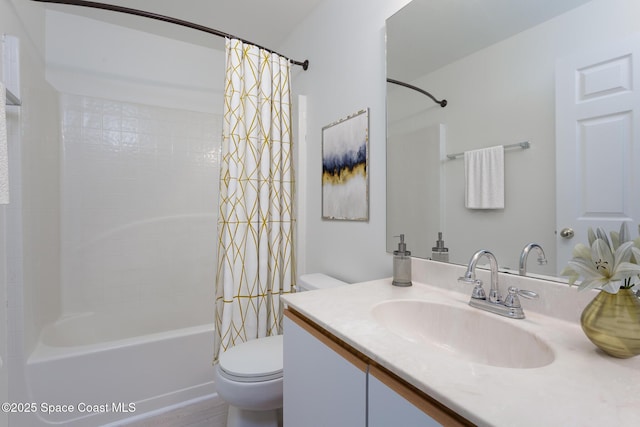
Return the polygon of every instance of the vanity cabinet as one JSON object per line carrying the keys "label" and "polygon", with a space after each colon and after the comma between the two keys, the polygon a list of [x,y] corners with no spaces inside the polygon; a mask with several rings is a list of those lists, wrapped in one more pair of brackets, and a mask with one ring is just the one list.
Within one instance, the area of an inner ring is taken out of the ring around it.
{"label": "vanity cabinet", "polygon": [[305,328],[300,318],[287,314],[284,320],[284,370],[283,391],[284,401],[283,414],[284,426],[326,427],[366,427],[366,392],[367,382],[366,363],[360,360],[314,329]]}
{"label": "vanity cabinet", "polygon": [[290,309],[286,309],[284,323],[284,427],[304,426],[309,427],[388,427],[400,425],[404,427],[467,426],[474,425],[377,364],[369,358]]}
{"label": "vanity cabinet", "polygon": [[420,396],[406,387],[383,371],[371,366],[369,371],[367,392],[368,400],[368,427],[388,427],[398,425],[405,427],[439,427],[443,425],[430,416],[421,408],[422,402]]}

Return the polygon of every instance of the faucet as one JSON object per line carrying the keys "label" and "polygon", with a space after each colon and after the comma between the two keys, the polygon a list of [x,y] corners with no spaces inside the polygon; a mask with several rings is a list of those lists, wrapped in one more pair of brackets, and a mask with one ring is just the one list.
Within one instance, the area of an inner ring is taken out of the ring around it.
{"label": "faucet", "polygon": [[[512,286],[508,288],[508,296],[503,300],[499,291],[498,278],[498,264],[496,258],[493,253],[487,250],[481,249],[474,254],[471,258],[464,276],[460,277],[458,280],[465,283],[469,283],[474,285],[469,305],[473,307],[511,318],[520,319],[525,317],[524,312],[520,303],[519,296],[532,299],[539,297],[534,291],[520,290]],[[477,263],[484,256],[490,260],[491,282],[491,287],[488,300],[482,286],[483,282],[475,277],[475,271]]]}
{"label": "faucet", "polygon": [[532,249],[536,250],[538,254],[538,258],[537,260],[539,265],[543,265],[547,264],[547,260],[544,252],[542,248],[539,244],[535,243],[528,243],[523,249],[520,256],[519,265],[519,275],[526,276],[526,270],[527,260],[529,253]]}
{"label": "faucet", "polygon": [[491,280],[491,287],[489,295],[489,301],[493,303],[499,303],[501,300],[498,287],[498,265],[497,260],[493,253],[487,250],[481,249],[474,254],[471,258],[464,276],[459,278],[458,281],[475,284],[477,289],[476,292],[478,296],[484,294],[483,289],[481,292],[482,282],[476,279],[475,274],[475,269],[478,262],[484,255],[490,260]]}

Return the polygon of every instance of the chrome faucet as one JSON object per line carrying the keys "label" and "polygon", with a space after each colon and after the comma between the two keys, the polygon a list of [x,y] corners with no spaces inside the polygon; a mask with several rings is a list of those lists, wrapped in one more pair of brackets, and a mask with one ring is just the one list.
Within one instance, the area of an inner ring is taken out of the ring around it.
{"label": "chrome faucet", "polygon": [[535,243],[528,243],[523,249],[520,256],[519,265],[519,275],[526,276],[526,271],[527,259],[530,251],[533,249],[537,250],[538,257],[537,261],[539,265],[543,265],[547,264],[547,260],[544,252],[542,248],[539,244]]}
{"label": "chrome faucet", "polygon": [[[539,298],[535,292],[518,289],[514,287],[509,287],[507,297],[503,300],[499,291],[498,278],[498,264],[495,255],[487,250],[482,249],[476,252],[471,258],[464,276],[460,277],[458,280],[465,283],[469,283],[474,285],[469,305],[473,307],[511,318],[521,319],[525,317],[518,295],[527,298]],[[475,277],[475,271],[477,263],[484,255],[490,260],[491,282],[491,287],[488,300],[482,286],[483,282]]]}
{"label": "chrome faucet", "polygon": [[484,290],[481,291],[482,286],[482,282],[475,277],[475,269],[478,262],[484,255],[490,260],[491,280],[491,287],[489,295],[489,301],[493,303],[497,303],[501,302],[501,298],[498,287],[498,265],[497,260],[493,253],[483,249],[476,252],[471,258],[464,276],[459,278],[459,281],[476,285],[476,288],[481,288],[476,291],[478,295],[484,295]]}

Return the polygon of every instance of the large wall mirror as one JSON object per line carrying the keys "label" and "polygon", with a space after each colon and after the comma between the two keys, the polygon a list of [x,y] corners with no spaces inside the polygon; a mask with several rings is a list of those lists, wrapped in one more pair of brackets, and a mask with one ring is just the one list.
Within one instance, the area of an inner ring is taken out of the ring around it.
{"label": "large wall mirror", "polygon": [[[628,39],[640,33],[640,3],[636,0],[535,0],[523,1],[501,0],[414,0],[387,20],[387,77],[414,85],[449,103],[444,108],[417,91],[387,82],[387,252],[397,248],[398,235],[403,234],[413,256],[430,259],[440,231],[448,249],[449,263],[466,264],[477,249],[489,249],[495,254],[501,267],[517,271],[520,254],[525,245],[534,241],[544,249],[548,263],[540,266],[532,254],[526,269],[532,274],[558,277],[576,243],[586,241],[586,235],[577,232],[572,239],[560,237],[560,231],[573,225],[557,223],[556,182],[565,179],[562,165],[557,169],[557,65],[566,59]],[[446,155],[499,145],[517,144],[526,141],[530,144],[528,149],[514,148],[504,150],[504,209],[465,209],[464,158],[449,159]],[[618,219],[628,222],[635,234],[638,226],[638,206],[629,208],[629,203],[639,205],[637,195],[634,200],[625,199]],[[608,163],[583,179],[601,186],[608,170],[621,170],[629,167]],[[624,153],[638,157],[637,131],[632,132]],[[619,201],[604,194],[595,202],[605,206]],[[631,175],[638,185],[638,173]]]}

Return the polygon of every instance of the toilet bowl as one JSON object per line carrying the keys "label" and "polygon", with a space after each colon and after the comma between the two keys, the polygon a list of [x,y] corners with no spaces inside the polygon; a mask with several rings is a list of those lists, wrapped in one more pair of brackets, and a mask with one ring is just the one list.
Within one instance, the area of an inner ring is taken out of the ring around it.
{"label": "toilet bowl", "polygon": [[[281,335],[261,338],[245,342],[235,346],[220,355],[219,360],[214,369],[214,379],[218,395],[229,404],[227,427],[277,427],[282,425],[283,388],[282,372],[283,368],[283,337]],[[347,283],[320,273],[301,275],[298,281],[298,291],[307,291],[344,285]]]}

